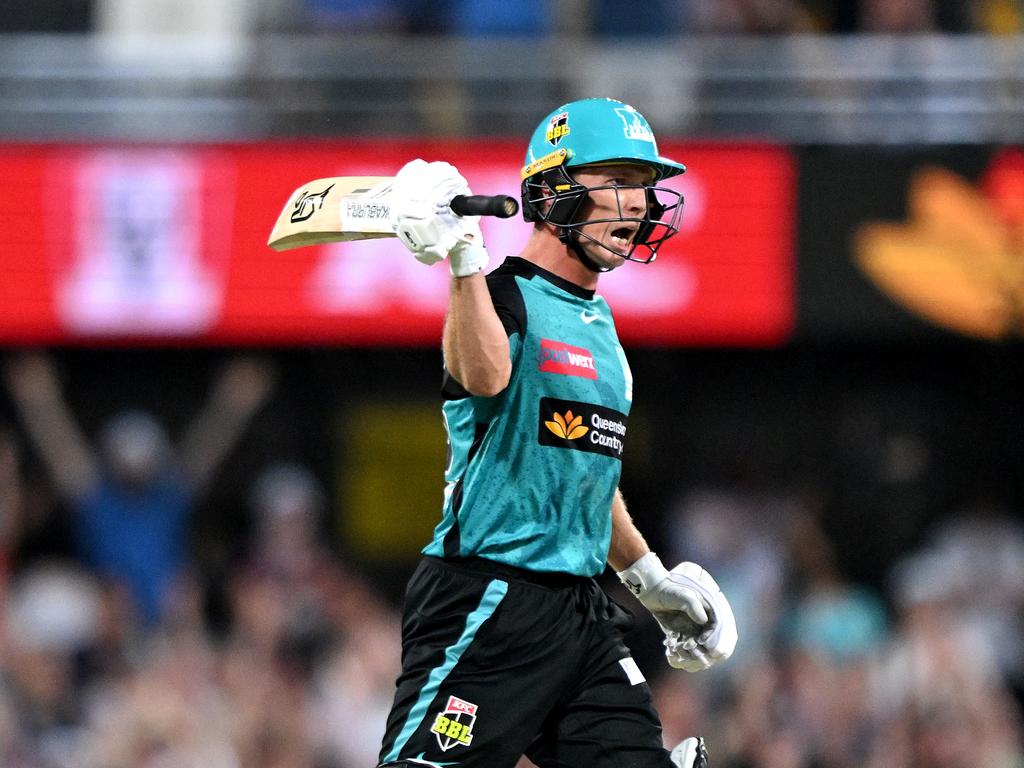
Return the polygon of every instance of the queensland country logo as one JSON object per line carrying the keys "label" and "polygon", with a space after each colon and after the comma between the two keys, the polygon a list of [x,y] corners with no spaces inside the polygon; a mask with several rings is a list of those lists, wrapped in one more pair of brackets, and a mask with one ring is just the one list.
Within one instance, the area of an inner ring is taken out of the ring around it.
{"label": "queensland country logo", "polygon": [[993,340],[1024,335],[1024,151],[1009,150],[996,157],[978,186],[942,168],[921,168],[911,180],[907,198],[908,218],[903,223],[873,222],[863,225],[855,237],[854,252],[857,264],[883,293],[915,314],[936,325],[964,335]]}
{"label": "queensland country logo", "polygon": [[545,140],[553,146],[556,146],[563,138],[571,132],[568,123],[568,112],[563,112],[556,115],[552,116],[545,132]]}
{"label": "queensland country logo", "polygon": [[540,445],[600,454],[621,460],[626,432],[626,415],[616,410],[595,404],[551,398],[541,398],[539,407],[538,441]]}
{"label": "queensland country logo", "polygon": [[597,379],[598,375],[592,353],[586,349],[547,339],[541,339],[538,360],[538,371],[573,376],[591,379]]}
{"label": "queensland country logo", "polygon": [[582,424],[582,416],[574,415],[572,411],[568,410],[564,415],[556,412],[550,420],[543,423],[555,436],[568,440],[575,440],[587,434],[590,429]]}
{"label": "queensland country logo", "polygon": [[431,731],[436,737],[441,750],[446,751],[457,746],[469,747],[473,738],[472,730],[475,722],[478,706],[454,696],[450,696],[444,710],[436,715]]}

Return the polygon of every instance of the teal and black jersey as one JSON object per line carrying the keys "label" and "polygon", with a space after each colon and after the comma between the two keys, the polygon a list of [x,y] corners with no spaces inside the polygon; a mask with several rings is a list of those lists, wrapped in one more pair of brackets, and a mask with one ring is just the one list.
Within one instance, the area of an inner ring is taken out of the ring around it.
{"label": "teal and black jersey", "polygon": [[493,398],[473,397],[446,374],[443,413],[449,441],[443,517],[424,553],[448,558],[476,556],[529,570],[595,576],[604,570],[611,536],[611,503],[620,474],[628,414],[632,398],[632,378],[605,299],[519,258],[510,258],[486,277],[492,300],[509,336],[512,372],[508,388]]}

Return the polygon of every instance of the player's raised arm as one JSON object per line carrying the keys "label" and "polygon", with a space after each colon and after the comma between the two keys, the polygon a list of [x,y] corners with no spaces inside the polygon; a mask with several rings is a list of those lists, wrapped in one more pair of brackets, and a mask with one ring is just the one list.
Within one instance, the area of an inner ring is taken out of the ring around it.
{"label": "player's raised arm", "polygon": [[396,177],[392,193],[392,224],[400,240],[419,262],[430,265],[447,258],[452,276],[448,314],[445,322],[443,349],[446,369],[472,395],[491,396],[499,393],[507,386],[511,373],[508,338],[493,306],[483,273],[488,261],[477,216],[456,216],[448,205],[455,195],[471,195],[467,182],[451,164],[440,162],[428,163],[417,158],[404,166]]}

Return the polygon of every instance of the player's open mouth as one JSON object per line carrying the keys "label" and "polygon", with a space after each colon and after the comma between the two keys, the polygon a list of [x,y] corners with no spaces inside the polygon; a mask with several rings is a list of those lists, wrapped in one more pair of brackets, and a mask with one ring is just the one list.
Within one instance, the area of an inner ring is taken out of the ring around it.
{"label": "player's open mouth", "polygon": [[635,232],[634,228],[622,226],[615,229],[610,233],[610,244],[612,248],[621,253],[626,253],[629,249],[631,240]]}

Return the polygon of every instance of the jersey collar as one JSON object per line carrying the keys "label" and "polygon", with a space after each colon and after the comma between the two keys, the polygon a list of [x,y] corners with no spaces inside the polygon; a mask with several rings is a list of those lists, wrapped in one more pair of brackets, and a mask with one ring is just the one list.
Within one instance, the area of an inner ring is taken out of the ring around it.
{"label": "jersey collar", "polygon": [[507,257],[503,265],[515,274],[525,277],[539,277],[546,280],[567,293],[586,300],[592,300],[595,295],[595,290],[586,289],[564,278],[542,268],[530,261],[522,258],[513,256]]}

